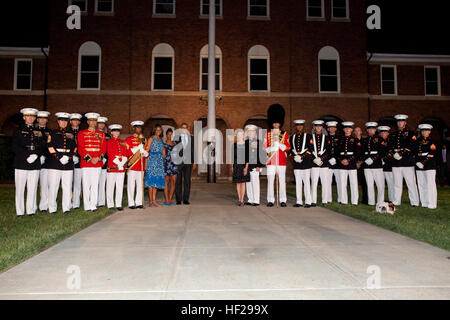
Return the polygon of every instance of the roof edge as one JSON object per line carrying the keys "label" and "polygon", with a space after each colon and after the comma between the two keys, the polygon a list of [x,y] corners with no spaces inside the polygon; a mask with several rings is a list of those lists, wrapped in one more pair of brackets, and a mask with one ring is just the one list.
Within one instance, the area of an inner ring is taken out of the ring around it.
{"label": "roof edge", "polygon": [[407,62],[416,63],[450,63],[450,55],[421,54],[403,54],[381,53],[373,53],[367,52],[367,58],[371,63],[380,62],[399,62],[403,63]]}
{"label": "roof edge", "polygon": [[42,50],[42,48],[47,56],[49,53],[49,47],[1,47],[0,45],[0,56],[45,56]]}

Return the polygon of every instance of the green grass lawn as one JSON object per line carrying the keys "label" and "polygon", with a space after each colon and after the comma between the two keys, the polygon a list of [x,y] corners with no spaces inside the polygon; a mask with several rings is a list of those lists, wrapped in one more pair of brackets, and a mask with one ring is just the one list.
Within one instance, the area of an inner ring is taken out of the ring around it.
{"label": "green grass lawn", "polygon": [[[450,250],[450,188],[438,188],[438,207],[435,211],[419,207],[414,208],[410,206],[406,188],[405,187],[401,206],[396,207],[397,210],[394,215],[384,215],[376,213],[375,207],[361,204],[357,206],[345,205],[341,205],[335,202],[326,206],[326,208],[351,217],[362,220],[375,225],[429,244],[448,250]],[[288,186],[288,195],[295,197],[295,186]],[[333,189],[333,201],[337,198],[335,186]],[[319,199],[322,191],[318,190]],[[320,203],[320,198],[317,202]]]}
{"label": "green grass lawn", "polygon": [[37,213],[34,217],[26,216],[22,218],[16,218],[14,199],[15,200],[14,187],[0,187],[0,272],[4,271],[9,268],[27,259],[73,234],[111,214],[115,211],[105,208],[101,208],[95,213],[82,211],[82,209],[72,210],[70,214],[62,214],[60,200],[58,200],[59,211],[54,215],[47,213]]}

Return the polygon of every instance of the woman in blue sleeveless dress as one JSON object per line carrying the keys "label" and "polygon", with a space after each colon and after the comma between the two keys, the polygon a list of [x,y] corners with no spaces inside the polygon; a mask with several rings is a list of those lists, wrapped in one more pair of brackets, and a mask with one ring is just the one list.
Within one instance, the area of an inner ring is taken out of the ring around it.
{"label": "woman in blue sleeveless dress", "polygon": [[166,143],[164,144],[165,150],[164,166],[165,168],[165,184],[166,186],[164,190],[165,201],[164,205],[172,206],[172,200],[174,195],[178,170],[178,166],[173,162],[171,157],[171,153],[175,145],[172,139],[173,131],[170,127],[166,132]]}
{"label": "woman in blue sleeveless dress", "polygon": [[165,189],[165,182],[164,161],[165,153],[164,144],[161,137],[162,135],[162,129],[160,125],[156,125],[155,127],[153,136],[149,139],[146,148],[147,151],[149,151],[149,156],[147,160],[145,180],[145,186],[148,187],[150,205],[158,207],[159,205],[156,200],[157,189]]}

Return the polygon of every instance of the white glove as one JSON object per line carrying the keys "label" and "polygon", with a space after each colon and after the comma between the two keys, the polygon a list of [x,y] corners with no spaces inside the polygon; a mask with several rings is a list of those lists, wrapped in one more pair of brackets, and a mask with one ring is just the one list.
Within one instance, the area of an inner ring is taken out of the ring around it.
{"label": "white glove", "polygon": [[424,167],[424,166],[421,162],[417,162],[416,165],[419,169],[423,169]]}
{"label": "white glove", "polygon": [[303,161],[299,155],[297,155],[294,157],[294,161],[298,163],[301,163]]}
{"label": "white glove", "polygon": [[60,160],[61,164],[66,165],[69,161],[69,160],[68,156],[64,155]]}
{"label": "white glove", "polygon": [[134,154],[139,150],[139,146],[138,146],[131,148],[132,153]]}
{"label": "white glove", "polygon": [[73,156],[73,161],[75,165],[79,163],[79,157],[77,156]]}
{"label": "white glove", "polygon": [[402,155],[401,157],[399,153],[395,153],[393,157],[394,157],[395,160],[401,160],[402,159]]}
{"label": "white glove", "polygon": [[382,159],[382,166],[386,165],[385,164],[385,163]]}
{"label": "white glove", "polygon": [[41,156],[40,159],[41,164],[42,166],[45,162],[46,157],[45,156]]}
{"label": "white glove", "polygon": [[116,156],[114,160],[113,159],[113,163],[117,165],[118,166],[120,166],[121,163],[118,157]]}
{"label": "white glove", "polygon": [[128,159],[127,157],[122,157],[121,166],[123,167],[126,163]]}
{"label": "white glove", "polygon": [[104,164],[108,161],[107,160],[106,158],[103,158],[102,162],[103,160],[103,164]]}
{"label": "white glove", "polygon": [[283,144],[279,144],[280,151],[281,149],[283,152],[287,149],[286,145]]}
{"label": "white glove", "polygon": [[142,154],[145,150],[143,144],[140,144],[138,147],[138,148],[141,152]]}
{"label": "white glove", "polygon": [[38,157],[36,154],[34,154],[30,155],[27,159],[27,162],[30,163],[30,164],[35,162]]}
{"label": "white glove", "polygon": [[370,166],[375,162],[371,159],[373,158],[367,158],[365,161],[365,163],[369,166]]}
{"label": "white glove", "polygon": [[329,162],[332,166],[336,165],[336,159],[335,158],[331,158],[330,160],[329,158]]}
{"label": "white glove", "polygon": [[313,160],[313,161],[316,165],[321,166],[322,166],[323,163],[322,160],[318,157]]}
{"label": "white glove", "polygon": [[148,157],[149,155],[149,154],[146,150],[142,150],[141,153],[143,157]]}

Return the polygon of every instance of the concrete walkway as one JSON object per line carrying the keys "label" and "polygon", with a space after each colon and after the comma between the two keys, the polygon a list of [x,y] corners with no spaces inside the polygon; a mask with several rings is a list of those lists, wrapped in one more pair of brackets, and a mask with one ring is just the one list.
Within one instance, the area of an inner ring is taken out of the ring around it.
{"label": "concrete walkway", "polygon": [[[0,299],[450,299],[450,252],[408,238],[321,208],[310,209],[253,207],[240,208],[235,205],[234,189],[231,183],[209,185],[196,182],[192,193],[191,206],[174,206],[117,213],[97,223],[49,249],[0,275]],[[66,282],[72,278],[67,269],[80,271],[80,289],[69,290]],[[379,270],[381,289],[367,289],[367,279],[372,276],[370,284],[375,284],[373,270]]]}

